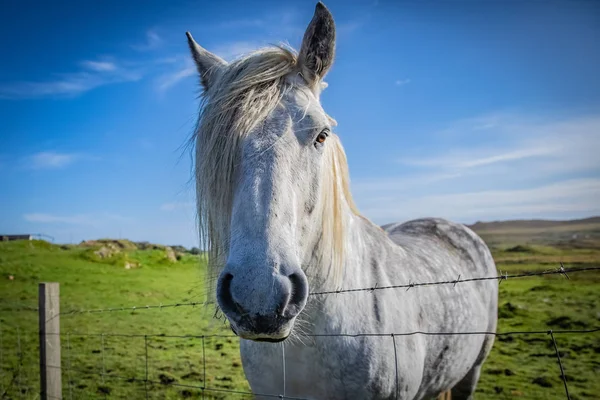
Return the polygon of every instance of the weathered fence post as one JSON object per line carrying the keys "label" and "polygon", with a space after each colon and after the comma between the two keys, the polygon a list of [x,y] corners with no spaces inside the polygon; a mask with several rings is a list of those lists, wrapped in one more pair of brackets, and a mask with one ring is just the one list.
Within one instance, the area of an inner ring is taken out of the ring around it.
{"label": "weathered fence post", "polygon": [[61,368],[61,356],[59,306],[59,283],[39,283],[39,302],[40,370],[40,395],[42,400],[47,400],[62,399]]}

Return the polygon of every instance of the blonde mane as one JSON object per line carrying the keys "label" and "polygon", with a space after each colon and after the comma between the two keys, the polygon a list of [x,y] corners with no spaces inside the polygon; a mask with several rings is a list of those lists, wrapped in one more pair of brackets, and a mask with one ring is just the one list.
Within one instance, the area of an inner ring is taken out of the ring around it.
{"label": "blonde mane", "polygon": [[[227,65],[210,88],[203,93],[199,118],[192,140],[195,144],[196,158],[195,167],[198,223],[201,249],[207,249],[208,261],[207,283],[209,292],[214,294],[213,279],[217,277],[226,260],[229,249],[230,224],[233,204],[234,184],[234,172],[240,157],[240,143],[257,126],[263,123],[277,106],[286,92],[293,87],[285,78],[297,70],[297,55],[293,51],[283,47],[273,47],[256,51]],[[316,253],[320,262],[330,264],[335,277],[339,278],[342,267],[345,224],[344,217],[344,204],[350,207],[351,211],[358,214],[350,193],[348,169],[345,154],[338,138],[333,134],[331,145],[327,146],[325,163],[331,167],[323,170],[323,234]]]}

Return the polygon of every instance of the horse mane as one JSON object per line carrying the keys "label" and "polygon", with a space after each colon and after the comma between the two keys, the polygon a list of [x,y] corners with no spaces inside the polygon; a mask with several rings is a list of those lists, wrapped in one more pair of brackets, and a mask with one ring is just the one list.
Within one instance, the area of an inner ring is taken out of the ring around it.
{"label": "horse mane", "polygon": [[[264,122],[277,106],[282,98],[294,86],[285,78],[297,70],[297,55],[293,50],[283,47],[271,47],[258,50],[240,58],[227,65],[210,88],[202,93],[200,114],[190,143],[195,143],[196,164],[195,162],[197,210],[200,246],[207,251],[208,261],[207,285],[210,294],[214,294],[214,282],[226,260],[229,249],[230,224],[233,204],[234,184],[234,172],[240,158],[242,140],[256,127]],[[350,193],[348,168],[345,154],[338,137],[332,134],[328,141],[325,157],[330,168],[324,168],[323,194],[323,232],[320,245],[315,253],[321,262],[329,260],[335,277],[339,277],[342,268],[345,225],[344,216],[344,205],[349,206],[351,211],[358,214]]]}

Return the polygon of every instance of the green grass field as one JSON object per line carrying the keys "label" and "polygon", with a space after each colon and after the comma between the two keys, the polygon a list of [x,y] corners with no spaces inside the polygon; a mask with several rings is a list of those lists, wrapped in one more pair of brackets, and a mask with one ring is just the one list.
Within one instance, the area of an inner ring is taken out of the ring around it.
{"label": "green grass field", "polygon": [[[223,322],[213,319],[211,308],[184,306],[174,308],[61,315],[63,386],[63,397],[67,399],[122,398],[135,399],[152,398],[159,399],[202,398],[201,386],[218,389],[248,391],[249,387],[244,378],[236,337],[195,338],[172,338],[167,336],[231,334]],[[105,260],[95,256],[92,249],[58,246],[35,241],[31,242],[0,242],[0,399],[33,399],[39,396],[37,297],[38,282],[60,282],[61,312],[102,307],[137,306],[203,301],[204,297],[203,269],[197,256],[185,254],[176,263],[167,259],[163,250],[127,250]],[[570,275],[570,281],[559,275],[505,281],[500,286],[500,308],[499,331],[530,330],[590,329],[600,325],[600,274],[595,271]],[[478,390],[478,399],[566,399],[553,344],[547,334],[499,337],[485,366]],[[600,333],[578,335],[556,335],[572,399],[600,398]],[[567,267],[600,266],[600,247],[570,248],[563,246],[533,245],[509,250],[495,242],[493,251],[499,270],[510,273],[557,268],[561,260]],[[205,392],[204,398],[235,399],[252,397],[218,392]],[[119,333],[138,336],[100,336],[99,333]],[[144,386],[146,371],[146,349],[148,353],[148,386]],[[125,262],[134,268],[124,269]]]}

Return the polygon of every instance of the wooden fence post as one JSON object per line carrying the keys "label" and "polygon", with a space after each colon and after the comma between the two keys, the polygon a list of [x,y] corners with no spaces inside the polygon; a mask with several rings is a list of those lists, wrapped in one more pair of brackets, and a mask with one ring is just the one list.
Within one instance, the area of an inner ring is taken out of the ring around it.
{"label": "wooden fence post", "polygon": [[39,329],[40,343],[40,394],[42,400],[47,400],[62,399],[61,368],[60,317],[59,283],[39,283]]}

